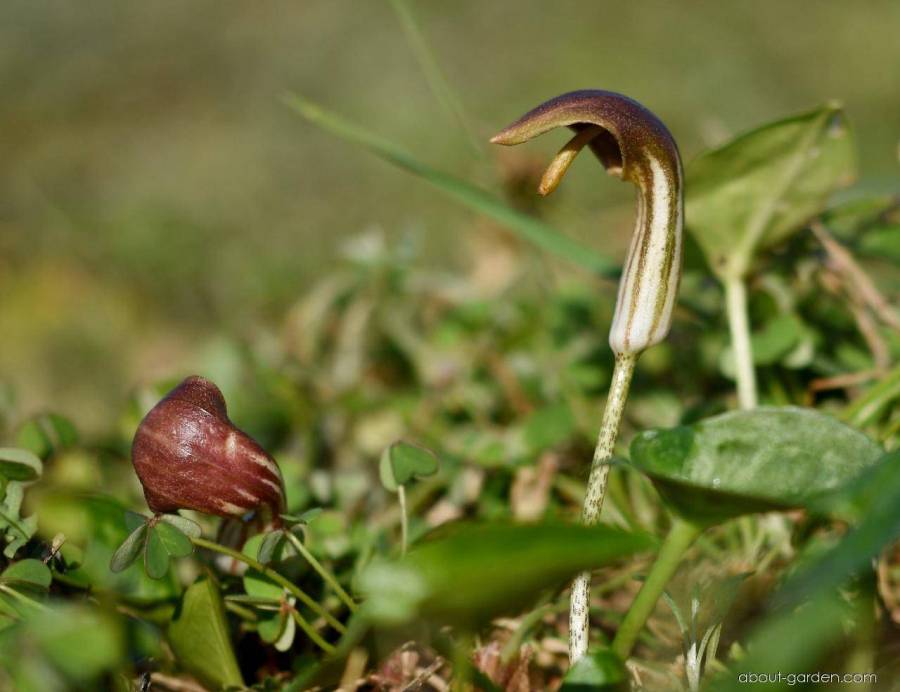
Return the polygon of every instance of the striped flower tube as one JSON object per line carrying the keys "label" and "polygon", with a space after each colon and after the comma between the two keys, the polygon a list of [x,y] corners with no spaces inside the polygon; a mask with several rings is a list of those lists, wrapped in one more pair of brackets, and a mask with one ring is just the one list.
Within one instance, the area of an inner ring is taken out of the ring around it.
{"label": "striped flower tube", "polygon": [[669,330],[681,273],[683,211],[682,166],[676,143],[668,130],[656,116],[637,102],[621,94],[599,90],[584,90],[567,93],[541,104],[492,138],[493,143],[505,145],[520,144],[557,127],[567,126],[577,133],[548,167],[539,191],[545,195],[554,190],[582,146],[588,145],[609,173],[635,184],[639,191],[636,225],[620,282],[614,318],[609,337],[611,349],[618,355],[635,354],[663,340]]}
{"label": "striped flower tube", "polygon": [[251,516],[260,524],[278,525],[284,508],[284,488],[281,473],[274,459],[257,443],[233,424],[228,417],[224,397],[216,385],[202,377],[190,376],[171,391],[147,414],[138,427],[132,446],[132,462],[143,488],[148,507],[155,513],[175,512],[179,509],[190,509],[209,514],[232,518]]}
{"label": "striped flower tube", "polygon": [[[493,143],[511,145],[522,143],[559,126],[567,126],[576,133],[549,165],[538,190],[544,196],[555,189],[581,148],[588,145],[609,173],[638,186],[638,201],[635,229],[620,280],[614,316],[608,340],[617,358],[587,485],[582,518],[587,525],[599,522],[609,468],[636,361],[643,350],[663,340],[669,331],[681,273],[683,218],[682,166],[676,143],[666,127],[655,115],[634,100],[620,94],[598,90],[584,90],[567,93],[541,104],[492,138]],[[590,573],[581,573],[571,586],[569,659],[574,664],[588,649]]]}

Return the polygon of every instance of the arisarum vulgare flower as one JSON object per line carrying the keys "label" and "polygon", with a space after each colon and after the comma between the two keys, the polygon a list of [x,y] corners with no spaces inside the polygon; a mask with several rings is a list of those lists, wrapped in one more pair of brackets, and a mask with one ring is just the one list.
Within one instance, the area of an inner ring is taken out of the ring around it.
{"label": "arisarum vulgare flower", "polygon": [[[599,520],[608,472],[608,463],[613,451],[636,360],[643,350],[663,340],[669,332],[681,273],[683,215],[682,166],[676,143],[664,124],[641,104],[623,95],[601,90],[585,90],[567,93],[539,105],[491,139],[494,144],[512,145],[521,143],[558,127],[568,127],[576,133],[549,165],[538,190],[545,195],[553,191],[580,150],[587,145],[610,174],[635,184],[638,189],[637,215],[634,232],[622,272],[609,341],[617,360],[592,466],[583,511],[583,521],[591,525]],[[570,614],[570,658],[574,664],[587,650],[590,575],[584,572],[573,584]]]}

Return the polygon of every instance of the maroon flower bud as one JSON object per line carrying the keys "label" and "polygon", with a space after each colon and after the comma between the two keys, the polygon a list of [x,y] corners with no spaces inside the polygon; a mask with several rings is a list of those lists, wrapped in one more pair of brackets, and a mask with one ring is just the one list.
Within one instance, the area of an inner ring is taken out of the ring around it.
{"label": "maroon flower bud", "polygon": [[174,512],[179,509],[189,509],[225,517],[240,517],[254,511],[277,524],[284,507],[284,487],[279,468],[273,458],[257,443],[228,420],[224,396],[215,384],[199,376],[190,376],[165,396],[145,417],[138,427],[132,446],[132,462],[143,488],[148,507],[156,513]]}

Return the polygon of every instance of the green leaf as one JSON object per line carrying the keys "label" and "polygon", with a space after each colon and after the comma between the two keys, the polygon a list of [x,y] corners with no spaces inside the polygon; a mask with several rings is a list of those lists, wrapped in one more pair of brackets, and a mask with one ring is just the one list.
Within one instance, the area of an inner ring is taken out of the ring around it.
{"label": "green leaf", "polygon": [[542,249],[597,273],[617,275],[619,270],[617,263],[610,259],[560,233],[542,221],[516,210],[487,192],[464,181],[426,165],[396,145],[370,132],[344,118],[298,96],[289,96],[286,100],[287,105],[309,122],[332,134],[353,144],[364,147],[388,162],[421,178],[446,195],[472,210],[484,215],[503,225],[524,239]]}
{"label": "green leaf", "polygon": [[283,514],[281,516],[286,523],[293,524],[308,524],[320,514],[324,510],[320,507],[316,507],[305,511],[299,515]]}
{"label": "green leaf", "polygon": [[629,677],[624,664],[618,656],[609,649],[591,650],[571,667],[564,677],[560,692],[626,692],[629,688]]}
{"label": "green leaf", "polygon": [[[111,557],[132,531],[149,519],[133,512],[130,516],[121,501],[111,497],[60,487],[51,487],[41,483],[30,491],[35,494],[34,505],[40,509],[42,533],[48,537],[62,532],[68,539],[61,550],[72,568],[66,574],[79,586],[115,592],[125,596],[148,600],[169,598],[178,595],[182,589],[171,579],[156,580],[149,578],[143,567],[116,572],[110,570]],[[77,554],[76,546],[81,548],[81,556]]]}
{"label": "green leaf", "polygon": [[[753,630],[746,653],[730,673],[715,680],[711,690],[735,692],[749,688],[741,679],[742,674],[763,671],[786,671],[809,670],[846,637],[846,619],[854,614],[844,598],[835,589],[845,583],[854,573],[871,568],[871,560],[900,537],[900,450],[883,456],[876,465],[865,471],[861,477],[842,493],[841,501],[861,509],[861,523],[844,536],[836,546],[788,578],[784,585],[771,600],[769,617]],[[871,603],[863,600],[862,607],[871,609]]]}
{"label": "green leaf", "polygon": [[747,646],[748,652],[726,673],[714,678],[706,689],[712,692],[745,692],[749,690],[790,690],[795,688],[789,685],[786,679],[779,685],[767,683],[748,684],[748,679],[741,677],[754,673],[783,671],[790,672],[814,670],[826,652],[833,649],[844,637],[843,629],[850,609],[844,601],[830,594],[822,594],[799,610],[784,610],[777,613],[754,631]]}
{"label": "green leaf", "polygon": [[257,557],[258,561],[266,565],[274,559],[276,552],[284,542],[285,538],[285,534],[283,530],[275,530],[265,534],[259,546]]}
{"label": "green leaf", "polygon": [[0,505],[0,535],[7,543],[3,551],[4,556],[10,559],[14,557],[17,551],[27,543],[37,530],[37,519],[35,515],[24,518],[20,515],[22,502],[24,495],[24,485],[19,482],[9,482],[6,488],[6,492]]}
{"label": "green leaf", "polygon": [[142,551],[145,550],[145,541],[147,537],[148,526],[146,523],[142,523],[132,531],[116,550],[113,554],[109,566],[110,570],[114,572],[119,572],[123,571],[127,568],[140,556]]}
{"label": "green leaf", "polygon": [[167,636],[175,656],[184,667],[206,684],[217,688],[229,685],[243,687],[243,681],[232,647],[221,598],[217,584],[209,577],[201,577],[185,591],[180,609],[168,628]]}
{"label": "green leaf", "polygon": [[429,450],[419,446],[401,441],[392,444],[382,454],[379,467],[381,481],[384,487],[391,492],[397,492],[398,486],[405,485],[414,478],[422,478],[432,475],[437,472],[439,465],[437,457]]}
{"label": "green leaf", "polygon": [[156,527],[148,527],[148,531],[144,549],[144,565],[147,575],[153,579],[160,579],[165,575],[168,570],[169,555]]}
{"label": "green leaf", "polygon": [[872,258],[886,260],[900,265],[900,223],[885,223],[867,230],[857,247],[860,253]]}
{"label": "green leaf", "polygon": [[21,649],[16,661],[32,661],[36,658],[43,666],[56,668],[68,682],[67,689],[100,689],[104,687],[96,677],[120,664],[125,652],[123,632],[119,619],[95,606],[77,605],[57,605],[52,608],[33,615],[25,622],[23,628],[14,632]]}
{"label": "green leaf", "polygon": [[146,574],[153,579],[161,579],[168,571],[169,559],[184,557],[193,553],[194,547],[189,537],[182,531],[182,527],[193,534],[199,535],[199,527],[195,522],[176,515],[161,515],[158,521],[148,523],[147,518],[131,512],[126,512],[126,524],[130,527],[136,527],[114,554],[109,567],[115,572],[123,570],[135,560],[138,551],[143,547],[144,563]]}
{"label": "green leaf", "polygon": [[154,530],[159,537],[168,555],[173,558],[178,558],[187,556],[193,553],[193,544],[187,536],[177,527],[171,523],[161,521],[155,525]]}
{"label": "green leaf", "polygon": [[[245,591],[251,597],[280,601],[284,595],[284,589],[261,573],[251,568],[247,568],[242,578]],[[242,552],[249,557],[256,558],[259,554],[263,543],[269,534],[264,535],[256,534],[246,541],[243,547]],[[286,543],[281,543],[282,551]],[[276,560],[282,555],[276,555],[274,559]]]}
{"label": "green leaf", "polygon": [[797,345],[805,334],[804,324],[797,316],[791,313],[782,313],[766,323],[761,330],[754,332],[751,337],[751,344],[753,356],[753,362],[758,365],[769,365],[777,362]]}
{"label": "green leaf", "polygon": [[878,224],[880,220],[894,208],[896,201],[892,195],[887,194],[858,196],[831,205],[822,215],[822,220],[827,229],[843,242],[853,242],[861,232],[866,232]]}
{"label": "green leaf", "polygon": [[141,514],[130,511],[125,511],[124,516],[124,520],[126,528],[129,532],[133,531],[143,524],[146,524],[150,518]]}
{"label": "green leaf", "polygon": [[163,514],[159,517],[162,522],[172,525],[182,533],[191,538],[197,538],[201,536],[201,526],[192,520],[177,514]]}
{"label": "green leaf", "polygon": [[248,568],[242,578],[245,591],[249,596],[268,599],[281,599],[284,594],[284,588],[269,579],[261,573],[255,570]]}
{"label": "green leaf", "polygon": [[257,632],[262,640],[266,643],[271,644],[278,640],[285,628],[286,620],[284,614],[277,610],[267,614],[259,619],[257,625]]}
{"label": "green leaf", "polygon": [[274,643],[275,649],[282,652],[288,651],[292,646],[296,633],[296,623],[293,617],[290,613],[285,613],[284,620],[284,625],[281,634]]}
{"label": "green leaf", "polygon": [[525,420],[523,432],[524,440],[529,449],[535,452],[540,452],[556,445],[568,439],[575,429],[575,423],[574,418],[567,404],[562,403],[542,408],[534,412]]}
{"label": "green leaf", "polygon": [[75,426],[66,418],[57,414],[50,413],[39,415],[26,422],[19,431],[17,437],[17,444],[29,450],[42,459],[46,459],[58,451],[76,444],[78,440],[78,436]]}
{"label": "green leaf", "polygon": [[[262,614],[257,624],[257,631],[263,641],[273,645],[279,651],[288,651],[292,645],[296,634],[296,624],[289,608],[285,608],[283,602],[271,612]],[[292,598],[288,605],[293,606],[294,602]]]}
{"label": "green leaf", "polygon": [[900,365],[899,364],[845,408],[842,418],[852,425],[861,427],[873,424],[890,411],[900,398]]}
{"label": "green leaf", "polygon": [[7,594],[0,593],[0,632],[10,626],[23,617],[22,607],[14,598]]}
{"label": "green leaf", "polygon": [[36,455],[26,449],[10,448],[0,448],[0,475],[10,481],[26,482],[36,480],[42,474],[42,463]]}
{"label": "green leaf", "polygon": [[[785,362],[788,357],[807,335],[807,331],[802,320],[792,313],[782,313],[767,322],[760,330],[754,331],[751,337],[751,349],[754,365],[770,365],[780,362]],[[735,375],[733,348],[729,348],[723,351],[720,360],[720,370],[727,376],[733,379]]]}
{"label": "green leaf", "polygon": [[721,147],[701,155],[686,170],[686,223],[706,255],[709,265],[721,279],[744,277],[751,268],[756,253],[785,239],[823,209],[828,196],[835,189],[850,182],[855,172],[854,144],[840,106],[829,104],[815,110],[770,124],[738,137]]}
{"label": "green leaf", "polygon": [[846,484],[866,468],[874,464],[882,453],[881,448],[866,436],[828,416],[808,409],[763,407],[752,411],[732,412],[704,420],[689,426],[647,431],[637,436],[631,444],[631,461],[634,467],[647,474],[670,506],[689,520],[703,524],[712,524],[745,513],[809,505],[817,498]]}
{"label": "green leaf", "polygon": [[457,624],[465,628],[475,628],[504,613],[518,612],[536,601],[542,590],[559,587],[580,570],[601,566],[652,547],[653,541],[648,537],[607,528],[552,523],[520,525],[497,522],[489,524],[459,524],[438,532],[436,536],[421,543],[402,560],[375,562],[360,575],[360,588],[368,596],[363,608],[368,618],[376,624],[397,625],[424,617],[436,624]]}
{"label": "green leaf", "polygon": [[41,590],[47,590],[51,584],[52,576],[48,567],[41,560],[31,559],[24,559],[9,565],[0,575],[0,583],[11,585],[24,585]]}
{"label": "green leaf", "polygon": [[839,492],[825,499],[825,503],[843,516],[859,522],[837,545],[813,563],[788,579],[776,598],[777,605],[794,606],[810,593],[837,587],[850,575],[866,566],[886,546],[900,538],[900,449],[881,456],[877,462]]}

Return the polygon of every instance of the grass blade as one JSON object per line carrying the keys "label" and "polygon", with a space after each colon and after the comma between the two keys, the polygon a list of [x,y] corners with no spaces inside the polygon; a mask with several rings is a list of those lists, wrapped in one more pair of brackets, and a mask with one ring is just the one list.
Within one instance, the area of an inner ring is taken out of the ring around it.
{"label": "grass blade", "polygon": [[415,158],[396,145],[329,111],[296,95],[289,95],[285,100],[287,105],[308,121],[326,131],[347,141],[364,147],[383,159],[423,179],[443,193],[467,207],[503,225],[524,239],[540,248],[577,264],[595,273],[608,276],[617,276],[619,272],[618,264],[574,240],[561,234],[545,223],[512,208],[488,192],[467,182],[431,167]]}
{"label": "grass blade", "polygon": [[485,154],[466,116],[463,106],[448,82],[413,15],[407,0],[390,0],[391,5],[400,23],[408,44],[424,74],[427,83],[433,95],[450,117],[457,122],[469,145],[479,158],[484,159]]}

